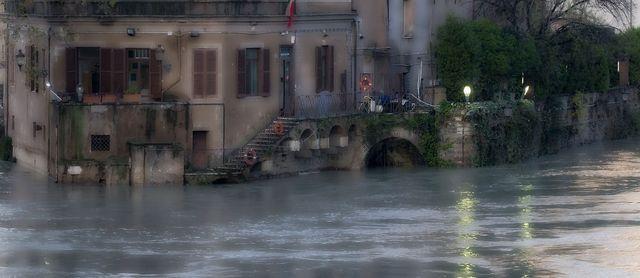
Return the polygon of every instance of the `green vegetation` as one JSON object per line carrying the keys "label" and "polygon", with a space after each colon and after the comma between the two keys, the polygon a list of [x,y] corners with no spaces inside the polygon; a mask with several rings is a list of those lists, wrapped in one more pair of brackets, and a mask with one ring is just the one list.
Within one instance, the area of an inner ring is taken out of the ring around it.
{"label": "green vegetation", "polygon": [[502,163],[513,163],[521,161],[527,158],[534,157],[538,155],[539,138],[541,122],[535,110],[533,102],[525,100],[514,103],[497,103],[493,102],[475,103],[469,106],[468,117],[474,127],[477,155],[474,159],[475,166],[483,166],[494,165]]}
{"label": "green vegetation", "polygon": [[440,152],[449,148],[451,145],[441,142],[439,133],[440,127],[443,122],[445,115],[439,111],[434,113],[419,113],[402,115],[382,114],[366,118],[365,140],[370,145],[375,144],[389,135],[393,128],[402,127],[418,135],[418,148],[429,167],[445,167],[451,165],[451,163],[440,158]]}
{"label": "green vegetation", "polygon": [[[472,100],[477,101],[485,101],[501,99],[508,94],[522,95],[524,85],[534,86],[537,98],[561,94],[572,94],[578,92],[599,92],[608,89],[617,75],[616,61],[621,52],[636,53],[634,62],[640,64],[640,31],[633,30],[621,35],[619,40],[611,29],[596,25],[570,25],[557,32],[534,38],[524,33],[516,33],[487,20],[465,21],[451,17],[439,29],[435,49],[438,67],[438,73],[447,91],[448,101],[463,101],[462,88],[469,84],[473,89]],[[633,80],[640,80],[640,66],[635,73]],[[526,84],[521,84],[523,76]]]}

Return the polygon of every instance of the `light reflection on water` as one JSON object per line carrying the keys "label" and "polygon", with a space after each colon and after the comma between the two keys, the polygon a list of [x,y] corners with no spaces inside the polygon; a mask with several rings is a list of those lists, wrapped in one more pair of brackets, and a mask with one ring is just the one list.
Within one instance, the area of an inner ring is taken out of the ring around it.
{"label": "light reflection on water", "polygon": [[524,277],[547,276],[638,276],[640,265],[640,149],[632,140],[593,146],[519,165],[467,170],[381,170],[362,172],[327,173],[223,187],[165,187],[143,188],[57,185],[6,164],[0,166],[0,276],[64,276],[143,275],[194,276],[345,277],[472,277],[495,276]]}

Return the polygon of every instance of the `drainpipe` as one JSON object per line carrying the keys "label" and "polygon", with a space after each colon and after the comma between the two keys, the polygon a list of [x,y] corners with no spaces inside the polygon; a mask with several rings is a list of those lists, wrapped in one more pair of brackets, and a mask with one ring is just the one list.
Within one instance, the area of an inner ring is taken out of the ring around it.
{"label": "drainpipe", "polygon": [[162,91],[162,98],[164,101],[164,94],[171,89],[181,82],[182,72],[182,51],[181,46],[182,36],[182,32],[178,30],[177,36],[177,40],[176,42],[178,55],[179,63],[179,72],[177,81],[176,81],[172,84]]}

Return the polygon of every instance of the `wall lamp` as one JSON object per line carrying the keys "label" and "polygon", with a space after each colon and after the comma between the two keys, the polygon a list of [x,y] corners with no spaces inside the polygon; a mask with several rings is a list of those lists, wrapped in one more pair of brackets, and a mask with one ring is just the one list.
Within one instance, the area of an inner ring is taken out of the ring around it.
{"label": "wall lamp", "polygon": [[135,28],[127,28],[126,33],[127,31],[127,35],[132,37],[136,35],[136,32]]}
{"label": "wall lamp", "polygon": [[58,101],[62,101],[62,98],[57,94],[56,94],[52,88],[52,84],[47,80],[45,83],[46,88],[52,96],[53,97]]}
{"label": "wall lamp", "polygon": [[18,50],[18,52],[16,56],[16,63],[19,69],[19,71],[22,71],[22,67],[26,64],[26,57],[22,50]]}
{"label": "wall lamp", "polygon": [[197,31],[192,31],[188,34],[190,34],[190,37],[195,38],[200,37],[200,33]]}

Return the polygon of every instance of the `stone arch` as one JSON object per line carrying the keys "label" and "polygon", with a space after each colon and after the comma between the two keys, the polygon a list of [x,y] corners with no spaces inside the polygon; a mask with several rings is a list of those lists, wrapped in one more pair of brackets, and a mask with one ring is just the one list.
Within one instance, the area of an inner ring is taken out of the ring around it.
{"label": "stone arch", "polygon": [[348,140],[346,140],[348,135],[346,130],[340,125],[335,125],[330,129],[329,136],[329,145],[331,148],[340,147],[346,147]]}
{"label": "stone arch", "polygon": [[364,164],[367,168],[384,167],[412,167],[425,164],[425,161],[418,147],[410,140],[399,137],[388,137],[374,144],[368,149],[364,158]]}
{"label": "stone arch", "polygon": [[315,137],[315,132],[311,129],[306,129],[301,132],[299,140],[300,140],[300,146],[302,150],[305,150],[312,149],[316,141],[314,137]]}

